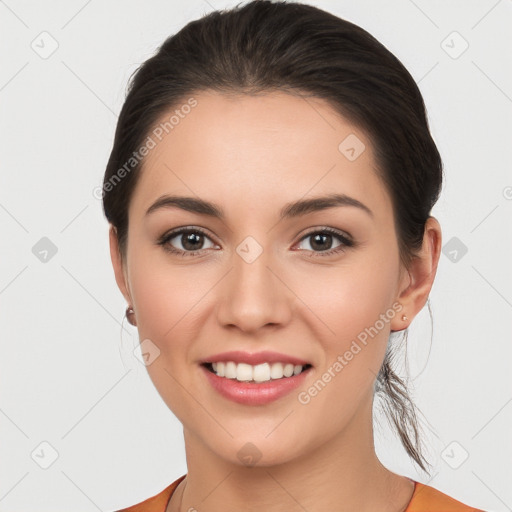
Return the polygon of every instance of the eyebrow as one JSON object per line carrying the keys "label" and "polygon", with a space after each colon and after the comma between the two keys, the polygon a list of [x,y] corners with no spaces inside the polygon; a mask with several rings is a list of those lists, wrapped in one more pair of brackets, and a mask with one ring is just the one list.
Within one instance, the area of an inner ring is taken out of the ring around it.
{"label": "eyebrow", "polygon": [[[298,200],[284,205],[280,212],[280,220],[302,216],[307,214],[332,208],[346,206],[358,208],[365,212],[373,218],[373,212],[364,204],[358,200],[344,194],[331,194],[323,196]],[[159,198],[150,206],[146,212],[146,216],[160,209],[177,208],[190,212],[225,220],[225,214],[222,208],[217,204],[195,197],[191,197],[172,195],[164,195]]]}

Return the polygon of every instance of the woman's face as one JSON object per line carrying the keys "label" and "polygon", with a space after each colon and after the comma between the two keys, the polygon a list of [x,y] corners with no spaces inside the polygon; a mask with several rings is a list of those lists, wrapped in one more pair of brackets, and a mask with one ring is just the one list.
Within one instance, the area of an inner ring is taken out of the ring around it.
{"label": "woman's face", "polygon": [[[356,436],[369,426],[374,382],[384,356],[390,330],[404,328],[397,299],[407,283],[407,272],[402,272],[390,196],[374,170],[375,163],[370,141],[365,134],[339,117],[323,100],[273,93],[262,96],[228,96],[210,91],[194,95],[196,106],[182,109],[172,125],[149,134],[156,144],[149,151],[129,208],[129,232],[125,266],[126,298],[134,307],[139,335],[149,353],[148,372],[163,400],[183,424],[186,433],[223,459],[242,465],[244,452],[259,459],[258,464],[276,464],[303,455],[335,437]],[[282,396],[266,402],[258,391],[254,403],[236,401],[218,392],[201,363],[222,352],[235,350],[251,353],[271,351],[301,359],[313,366],[298,379],[300,383]],[[214,203],[225,214],[223,218],[171,206],[148,209],[164,195],[186,197]],[[281,212],[291,203],[335,194],[347,199],[326,209],[294,208],[281,218]],[[164,235],[184,226],[192,232],[169,236],[164,245],[158,244]],[[183,256],[168,251],[173,249],[190,253]],[[168,121],[174,110],[161,119]]]}

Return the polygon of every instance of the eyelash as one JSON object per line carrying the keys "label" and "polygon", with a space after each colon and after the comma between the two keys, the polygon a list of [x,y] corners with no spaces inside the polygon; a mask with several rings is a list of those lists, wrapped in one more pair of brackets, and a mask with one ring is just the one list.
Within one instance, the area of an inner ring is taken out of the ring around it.
{"label": "eyelash", "polygon": [[[337,238],[342,243],[337,248],[324,251],[311,251],[310,257],[325,257],[340,253],[346,250],[346,248],[354,247],[356,245],[354,241],[343,233],[331,228],[326,227],[306,233],[299,242],[313,235],[320,234],[330,234]],[[184,233],[200,233],[206,237],[210,238],[205,231],[200,228],[185,227],[183,228],[179,228],[163,235],[158,241],[157,244],[163,247],[165,251],[183,257],[195,256],[205,249],[194,251],[183,251],[168,245],[168,242],[177,236]]]}

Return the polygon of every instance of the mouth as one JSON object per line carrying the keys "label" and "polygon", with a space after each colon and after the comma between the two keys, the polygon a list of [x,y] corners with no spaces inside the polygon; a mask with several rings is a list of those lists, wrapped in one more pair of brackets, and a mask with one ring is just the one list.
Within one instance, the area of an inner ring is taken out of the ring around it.
{"label": "mouth", "polygon": [[214,362],[203,362],[199,365],[206,380],[215,391],[228,400],[247,406],[263,406],[289,395],[300,386],[305,384],[306,379],[313,370],[312,364],[298,365],[266,362],[254,366],[244,363],[237,364],[233,361],[218,361]]}
{"label": "mouth", "polygon": [[262,383],[291,378],[308,371],[312,366],[311,364],[299,365],[278,363],[264,363],[256,365],[252,365],[244,363],[236,363],[232,361],[219,362],[205,362],[200,364],[208,371],[218,377],[246,383]]}

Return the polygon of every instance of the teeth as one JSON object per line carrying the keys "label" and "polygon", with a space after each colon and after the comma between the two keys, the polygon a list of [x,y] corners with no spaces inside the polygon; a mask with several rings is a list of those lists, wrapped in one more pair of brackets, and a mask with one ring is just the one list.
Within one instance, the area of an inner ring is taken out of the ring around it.
{"label": "teeth", "polygon": [[289,377],[300,374],[303,369],[303,365],[294,365],[290,363],[285,364],[281,363],[264,363],[254,366],[244,363],[237,364],[231,360],[227,362],[216,362],[212,363],[213,370],[218,376],[237,380],[243,382],[253,381],[256,382],[265,382],[274,379],[279,379],[285,377]]}

